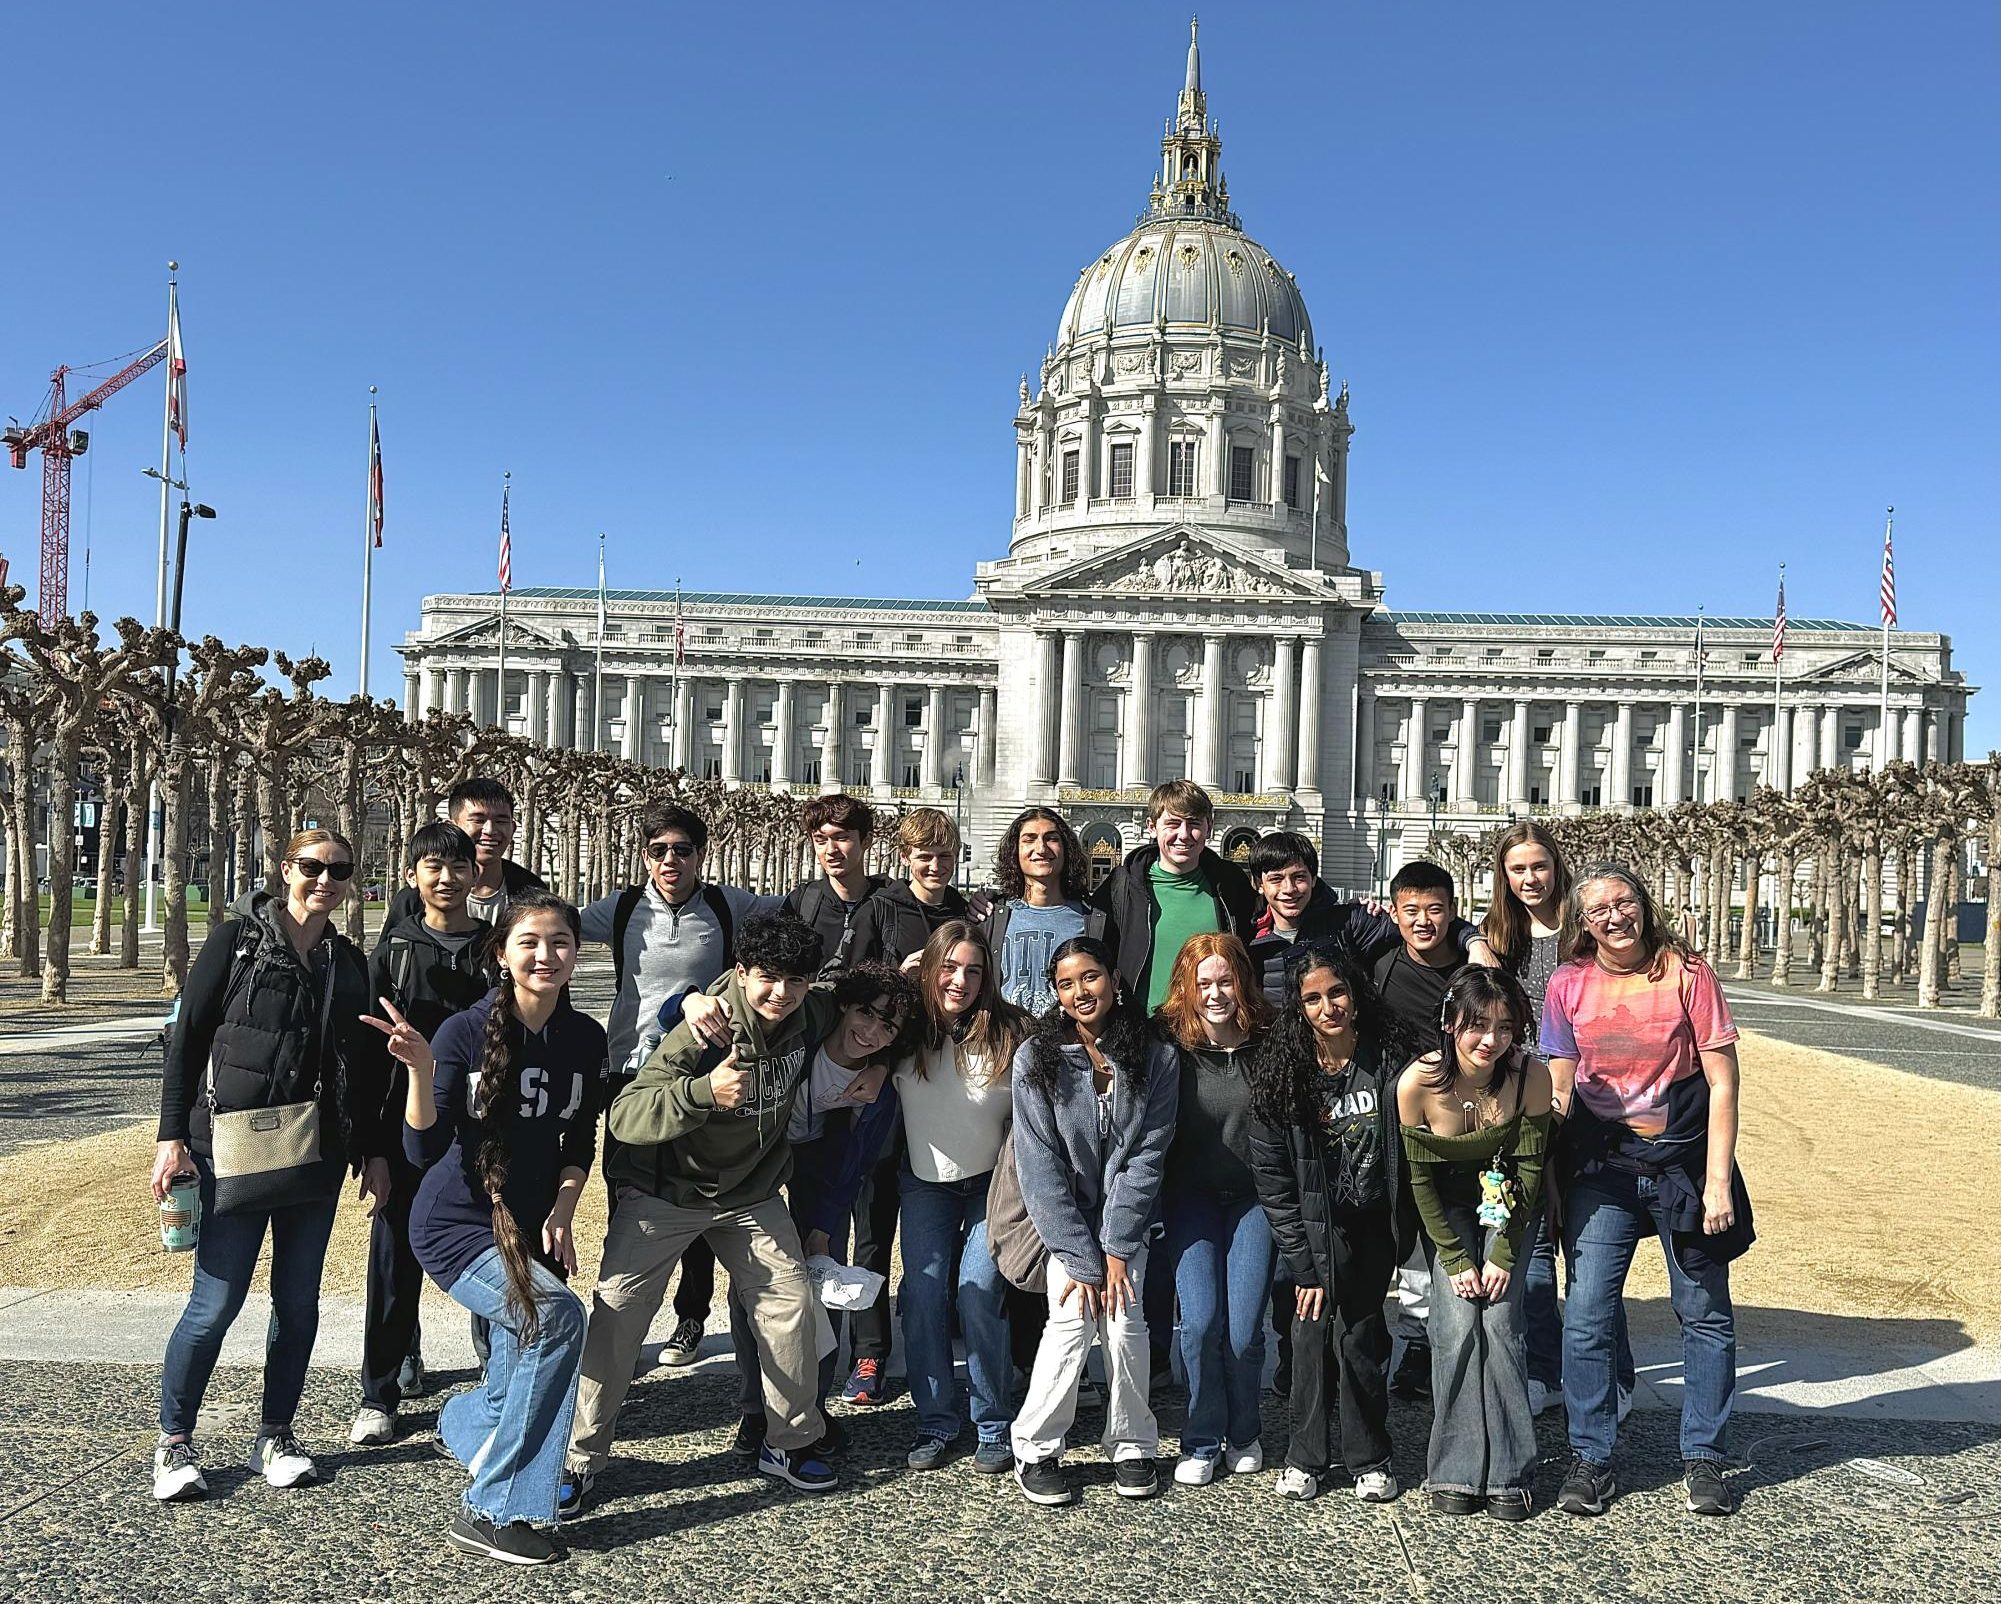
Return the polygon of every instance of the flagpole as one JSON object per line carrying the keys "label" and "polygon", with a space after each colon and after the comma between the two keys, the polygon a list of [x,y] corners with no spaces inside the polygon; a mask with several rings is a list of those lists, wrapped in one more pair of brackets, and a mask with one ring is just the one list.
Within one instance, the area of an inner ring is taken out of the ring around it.
{"label": "flagpole", "polygon": [[593,696],[592,701],[593,714],[590,750],[595,753],[603,750],[604,637],[606,632],[605,535],[601,531],[598,570],[598,606]]}
{"label": "flagpole", "polygon": [[[506,640],[507,606],[509,583],[503,579],[500,586],[498,630],[499,644],[494,726],[505,733],[507,729],[506,708]],[[511,544],[507,531],[508,494],[512,471],[505,471],[503,477],[503,540]],[[511,564],[511,549],[508,553]]]}
{"label": "flagpole", "polygon": [[372,552],[374,548],[374,478],[377,418],[376,387],[371,384],[369,391],[371,398],[369,409],[369,459],[365,478],[364,543],[364,562],[361,609],[360,658],[358,694],[365,699],[368,695],[371,611],[372,601]]}
{"label": "flagpole", "polygon": [[1692,765],[1693,789],[1692,800],[1699,805],[1702,801],[1702,763],[1704,668],[1703,634],[1704,610],[1699,606],[1695,638],[1695,660],[1694,740]]}
{"label": "flagpole", "polygon": [[[175,353],[172,348],[174,330],[177,326],[177,261],[170,260],[168,338],[160,474],[159,541],[156,581],[156,629],[167,627],[167,575],[169,555],[170,495],[172,486],[171,453],[174,431]],[[156,776],[148,786],[143,930],[148,933],[159,931],[155,875],[158,862],[158,836],[164,821]]]}
{"label": "flagpole", "polygon": [[[1782,718],[1783,676],[1783,635],[1775,633],[1774,656],[1775,676],[1774,713],[1768,782],[1774,790],[1780,789],[1780,729]],[[1784,612],[1784,577],[1786,565],[1782,562],[1780,566],[1778,627],[1783,628]]]}
{"label": "flagpole", "polygon": [[[682,658],[684,650],[681,581],[677,575],[676,593],[675,629],[670,670],[670,738],[669,761],[671,766],[674,750],[681,745],[677,723],[680,710],[678,693]],[[733,741],[738,738],[733,730],[729,738]],[[688,748],[692,765],[692,742]]]}
{"label": "flagpole", "polygon": [[[1891,618],[1889,605],[1885,605],[1882,610],[1881,677],[1877,768],[1879,772],[1886,766],[1890,735],[1889,679]],[[1886,511],[1885,545],[1885,572],[1887,576],[1891,545],[1894,511],[1893,505]]]}

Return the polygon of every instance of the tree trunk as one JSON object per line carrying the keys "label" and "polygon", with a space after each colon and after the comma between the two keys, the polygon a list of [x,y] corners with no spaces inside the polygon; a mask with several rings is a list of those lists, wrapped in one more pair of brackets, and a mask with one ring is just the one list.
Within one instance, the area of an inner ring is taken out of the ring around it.
{"label": "tree trunk", "polygon": [[1932,847],[1924,926],[1920,947],[1917,1007],[1922,1008],[1938,1008],[1940,1000],[1941,956],[1942,950],[1941,934],[1945,924],[1942,889],[1946,878],[1954,836],[1950,830],[1937,835]]}
{"label": "tree trunk", "polygon": [[0,794],[0,837],[4,837],[4,891],[0,891],[0,956],[17,957],[20,926],[20,890],[22,877],[19,859],[19,841],[14,826],[13,790],[11,782]]}
{"label": "tree trunk", "polygon": [[1860,900],[1858,887],[1859,854],[1845,848],[1841,857],[1841,892],[1844,906],[1843,939],[1841,950],[1842,971],[1846,978],[1860,980],[1859,935]]}
{"label": "tree trunk", "polygon": [[1881,994],[1882,856],[1881,836],[1872,830],[1864,839],[1862,858],[1862,909],[1860,921],[1860,950],[1862,997],[1865,1001],[1878,999]]}
{"label": "tree trunk", "polygon": [[1776,987],[1789,987],[1793,960],[1792,886],[1795,869],[1795,848],[1785,845],[1778,850],[1776,869],[1778,891],[1775,918],[1774,954],[1771,982]]}
{"label": "tree trunk", "polygon": [[[33,767],[25,761],[16,759],[13,795],[13,816],[9,833],[16,846],[19,865],[17,888],[19,895],[15,917],[17,974],[26,979],[41,975],[41,920],[38,901]],[[32,738],[20,727],[10,727],[10,746],[16,754],[32,751]]]}
{"label": "tree trunk", "polygon": [[232,904],[251,892],[254,872],[254,859],[257,782],[254,762],[245,764],[239,769],[235,787],[235,837],[233,859],[234,874],[229,893]]}
{"label": "tree trunk", "polygon": [[1958,911],[1964,896],[1964,852],[1957,827],[1952,832],[1947,882],[1948,895],[1941,935],[1944,984],[1948,987],[1958,984],[1964,978],[1958,932]]}
{"label": "tree trunk", "polygon": [[107,955],[110,950],[110,927],[112,892],[112,874],[118,835],[118,827],[121,798],[110,782],[110,764],[116,758],[108,753],[106,768],[99,790],[101,798],[97,829],[98,835],[96,894],[92,907],[90,952],[94,956]]}
{"label": "tree trunk", "polygon": [[348,838],[356,868],[350,895],[344,899],[342,922],[347,938],[360,946],[365,940],[365,902],[362,889],[366,883],[365,866],[365,817],[361,772],[361,742],[351,735],[341,742],[335,790],[337,828]]}
{"label": "tree trunk", "polygon": [[1984,937],[1982,991],[1979,1010],[1981,1017],[1994,1018],[2001,1017],[2001,894],[2001,845],[2001,794],[1992,797],[1994,806],[1988,822],[1986,919]]}
{"label": "tree trunk", "polygon": [[1712,901],[1710,960],[1719,973],[1728,956],[1730,937],[1731,879],[1733,859],[1727,844],[1720,844],[1712,849],[1709,876]]}
{"label": "tree trunk", "polygon": [[209,841],[206,869],[206,926],[211,929],[222,920],[227,899],[226,890],[230,845],[230,809],[231,791],[227,757],[220,749],[209,758],[207,774]]}
{"label": "tree trunk", "polygon": [[281,883],[280,867],[290,834],[281,760],[274,754],[267,754],[264,763],[259,766],[256,782],[256,802],[262,842],[264,888],[274,896],[279,894]]}
{"label": "tree trunk", "polygon": [[131,752],[125,836],[124,876],[125,888],[122,910],[118,968],[136,970],[139,964],[139,938],[144,893],[146,889],[144,847],[148,827],[149,772],[144,743],[135,735]]}
{"label": "tree trunk", "polygon": [[1890,975],[1893,983],[1901,983],[1909,977],[1911,952],[1910,945],[1914,857],[1909,838],[1905,836],[1897,840],[1894,856],[1897,893],[1893,921]]}
{"label": "tree trunk", "polygon": [[1757,951],[1756,918],[1759,904],[1762,857],[1754,851],[1745,855],[1745,876],[1746,886],[1742,929],[1736,976],[1740,980],[1750,979],[1753,975]]}
{"label": "tree trunk", "polygon": [[48,785],[51,823],[49,848],[51,903],[47,932],[47,955],[42,971],[42,999],[45,1004],[62,1005],[67,1003],[72,917],[72,887],[76,864],[73,822],[75,814],[76,780],[81,744],[81,734],[58,734],[51,744]]}
{"label": "tree trunk", "polygon": [[1839,989],[1840,969],[1839,959],[1843,944],[1843,925],[1844,903],[1841,893],[1840,852],[1831,846],[1827,853],[1826,927],[1822,942],[1821,978],[1816,991],[1831,994]]}
{"label": "tree trunk", "polygon": [[161,852],[163,916],[162,972],[162,996],[177,996],[185,979],[189,960],[187,904],[188,830],[192,804],[193,765],[184,749],[173,752],[162,766],[159,775],[163,809]]}

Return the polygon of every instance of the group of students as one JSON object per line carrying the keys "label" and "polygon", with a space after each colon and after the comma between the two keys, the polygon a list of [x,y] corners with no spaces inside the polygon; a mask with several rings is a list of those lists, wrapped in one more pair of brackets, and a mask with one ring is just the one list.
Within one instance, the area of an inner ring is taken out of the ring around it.
{"label": "group of students", "polygon": [[[736,1451],[803,1492],[834,1489],[844,1434],[827,1415],[840,1339],[808,1267],[823,1256],[886,1275],[901,1230],[900,1330],[916,1421],[911,1470],[948,1465],[971,1424],[970,1464],[1046,1507],[1078,1498],[1064,1459],[1094,1344],[1104,1355],[1103,1445],[1120,1497],[1154,1495],[1161,1436],[1151,1400],[1178,1348],[1189,1400],[1172,1479],[1186,1487],[1263,1470],[1261,1410],[1269,1319],[1292,1429],[1276,1491],[1303,1500],[1338,1482],[1369,1502],[1397,1498],[1388,1422],[1391,1387],[1432,1398],[1426,1490],[1441,1513],[1528,1516],[1538,1410],[1562,1401],[1574,1455],[1557,1506],[1597,1515],[1616,1493],[1611,1456],[1631,1388],[1621,1289],[1640,1237],[1662,1241],[1686,1359],[1681,1441],[1688,1509],[1727,1515],[1723,1441],[1736,1369],[1728,1264],[1751,1240],[1750,1209],[1736,1165],[1736,1034],[1713,973],[1663,921],[1643,883],[1614,864],[1570,874],[1546,831],[1519,823],[1498,849],[1493,906],[1478,929],[1458,916],[1450,875],[1421,860],[1397,872],[1387,908],[1336,899],[1305,836],[1266,834],[1242,870],[1210,849],[1211,799],[1186,780],[1155,788],[1144,842],[1088,896],[1082,843],[1057,811],[1027,808],[1000,841],[993,885],[968,900],[951,884],[960,842],[948,816],[920,807],[897,824],[906,879],[867,874],[873,815],[845,794],[814,798],[803,819],[822,874],[781,899],[705,882],[703,820],[669,803],[643,816],[644,879],[579,911],[511,862],[512,797],[476,779],[409,842],[407,881],[368,960],[332,928],[354,853],[334,831],[304,830],[284,850],[281,894],[249,896],[196,958],[168,1041],[154,1191],[192,1168],[205,1205],[192,1294],[165,1357],[153,1494],[170,1501],[206,1491],[192,1433],[205,1386],[268,1233],[273,1314],[252,1468],[288,1488],[315,1475],[291,1428],[316,1330],[320,1272],[343,1178],[356,1176],[373,1216],[357,1445],[391,1441],[402,1397],[424,1387],[416,1307],[427,1276],[472,1314],[484,1374],[440,1411],[439,1438],[471,1478],[449,1536],[463,1550],[520,1564],[561,1557],[550,1533],[617,1491],[605,1470],[644,1343],[680,1264],[669,1364],[698,1355],[721,1259],[742,1397]],[[321,1104],[323,1185],[296,1204],[214,1215],[213,1114],[305,1099]],[[572,1292],[575,1207],[597,1158],[600,1112],[610,1219],[589,1308]],[[850,1317],[849,1403],[881,1403],[893,1330],[887,1297]],[[571,1006],[567,989],[583,943],[608,943],[618,986],[606,1029]],[[1391,1288],[1406,1352],[1392,1377]],[[1554,1294],[1558,1243],[1569,1283],[1561,1315]]]}

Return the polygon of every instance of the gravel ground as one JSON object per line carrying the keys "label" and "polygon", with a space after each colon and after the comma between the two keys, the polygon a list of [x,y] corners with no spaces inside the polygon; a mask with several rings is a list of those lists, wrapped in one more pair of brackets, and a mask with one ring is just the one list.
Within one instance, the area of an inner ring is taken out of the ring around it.
{"label": "gravel ground", "polygon": [[[1274,1497],[1274,1471],[1133,1503],[1116,1499],[1095,1446],[1077,1451],[1085,1498],[1067,1511],[1031,1509],[1005,1480],[977,1476],[964,1461],[921,1477],[901,1466],[913,1425],[906,1398],[848,1422],[853,1435],[838,1492],[814,1500],[762,1480],[727,1452],[734,1390],[727,1377],[657,1377],[634,1388],[599,1511],[567,1531],[568,1563],[528,1574],[459,1557],[441,1541],[463,1477],[437,1449],[426,1410],[394,1446],[368,1451],[344,1446],[353,1377],[316,1371],[298,1425],[327,1477],[324,1486],[281,1494],[230,1463],[246,1444],[257,1403],[253,1372],[219,1372],[204,1423],[213,1495],[204,1505],[156,1507],[146,1493],[155,1372],[149,1368],[0,1365],[13,1447],[0,1478],[10,1540],[0,1561],[0,1596],[78,1601],[367,1599],[758,1600],[848,1596],[887,1599],[1475,1598],[1687,1599],[1692,1548],[1701,1552],[1702,1597],[1715,1600],[1966,1598],[2001,1566],[2001,1450],[1992,1426],[1744,1417],[1730,1479],[1744,1506],[1734,1521],[1703,1521],[1682,1510],[1672,1413],[1640,1410],[1627,1423],[1618,1462],[1624,1494],[1605,1518],[1584,1522],[1547,1509],[1565,1460],[1558,1415],[1542,1416],[1537,1517],[1521,1527],[1436,1515],[1418,1492],[1373,1509],[1336,1490],[1305,1506]],[[1427,1419],[1423,1406],[1395,1406],[1396,1471],[1408,1488],[1420,1475]],[[1268,1397],[1265,1442],[1275,1464],[1284,1447],[1283,1405]],[[1087,1412],[1075,1437],[1086,1443],[1099,1418]],[[1162,1403],[1164,1429],[1178,1422],[1175,1403]]]}

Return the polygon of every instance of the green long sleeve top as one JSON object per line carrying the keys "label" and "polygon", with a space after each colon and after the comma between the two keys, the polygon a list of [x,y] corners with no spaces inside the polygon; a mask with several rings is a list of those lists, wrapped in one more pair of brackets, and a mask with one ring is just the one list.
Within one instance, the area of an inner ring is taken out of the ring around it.
{"label": "green long sleeve top", "polygon": [[1451,1210],[1471,1215],[1481,1202],[1480,1173],[1496,1164],[1515,1181],[1516,1197],[1507,1225],[1495,1242],[1490,1262],[1511,1273],[1525,1227],[1539,1201],[1551,1116],[1547,1113],[1533,1117],[1519,1114],[1502,1124],[1455,1136],[1440,1135],[1424,1127],[1402,1126],[1414,1204],[1448,1274],[1457,1274],[1474,1267],[1468,1244],[1462,1243],[1451,1219]]}

